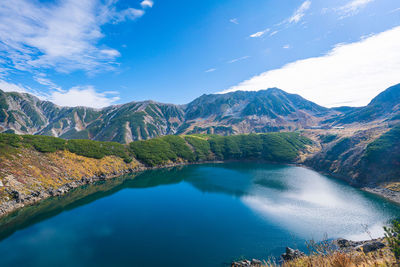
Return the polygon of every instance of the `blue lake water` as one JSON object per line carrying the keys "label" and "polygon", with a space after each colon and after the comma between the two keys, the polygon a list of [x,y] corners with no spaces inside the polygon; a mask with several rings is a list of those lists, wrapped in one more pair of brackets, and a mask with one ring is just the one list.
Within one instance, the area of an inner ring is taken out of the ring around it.
{"label": "blue lake water", "polygon": [[236,162],[236,163],[196,165],[144,172],[135,176],[126,176],[76,189],[65,196],[46,200],[37,205],[28,207],[0,220],[0,266],[228,266],[231,261],[242,257],[265,259],[271,256],[278,257],[287,246],[305,249],[305,241],[311,239],[320,240],[327,236],[331,238],[368,239],[368,231],[375,237],[383,234],[382,226],[400,215],[400,208],[392,203],[305,168],[292,166]]}

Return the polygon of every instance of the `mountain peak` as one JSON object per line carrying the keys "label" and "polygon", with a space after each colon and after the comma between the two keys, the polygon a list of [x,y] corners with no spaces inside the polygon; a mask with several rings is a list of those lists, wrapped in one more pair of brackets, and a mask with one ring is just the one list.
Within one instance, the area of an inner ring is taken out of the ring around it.
{"label": "mountain peak", "polygon": [[399,84],[392,86],[388,88],[375,97],[369,104],[370,105],[380,104],[385,103],[390,103],[399,104],[400,102],[400,82]]}

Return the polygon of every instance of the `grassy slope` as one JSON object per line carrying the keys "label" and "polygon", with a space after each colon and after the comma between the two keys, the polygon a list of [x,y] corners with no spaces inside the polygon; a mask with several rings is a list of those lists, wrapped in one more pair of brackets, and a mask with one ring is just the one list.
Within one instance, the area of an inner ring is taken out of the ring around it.
{"label": "grassy slope", "polygon": [[0,134],[0,204],[16,198],[16,194],[27,196],[35,196],[40,192],[47,192],[74,181],[97,176],[115,176],[136,168],[141,165],[152,167],[188,162],[198,162],[210,160],[255,159],[286,163],[294,162],[299,153],[311,141],[295,133],[272,133],[270,134],[255,134],[224,137],[211,135],[166,136],[145,141],[137,141],[127,145],[111,142],[103,142],[87,140],[66,140],[54,137],[6,134]]}
{"label": "grassy slope", "polygon": [[362,172],[362,177],[368,180],[372,180],[377,183],[385,183],[394,181],[398,182],[400,179],[400,125],[398,125],[368,145],[365,154],[361,160]]}

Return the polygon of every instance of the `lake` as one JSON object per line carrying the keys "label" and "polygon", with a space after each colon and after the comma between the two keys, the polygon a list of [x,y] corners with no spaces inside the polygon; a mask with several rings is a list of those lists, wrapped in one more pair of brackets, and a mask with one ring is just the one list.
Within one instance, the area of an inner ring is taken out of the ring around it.
{"label": "lake", "polygon": [[36,205],[25,208],[0,220],[0,250],[1,266],[227,266],[232,261],[243,257],[263,259],[283,253],[286,246],[303,249],[307,240],[321,240],[326,236],[331,239],[341,237],[357,240],[383,235],[382,226],[400,215],[399,206],[378,197],[349,186],[344,183],[305,168],[293,166],[233,162],[235,163],[195,165],[143,172],[137,175],[125,176],[75,189],[62,197],[47,199]]}

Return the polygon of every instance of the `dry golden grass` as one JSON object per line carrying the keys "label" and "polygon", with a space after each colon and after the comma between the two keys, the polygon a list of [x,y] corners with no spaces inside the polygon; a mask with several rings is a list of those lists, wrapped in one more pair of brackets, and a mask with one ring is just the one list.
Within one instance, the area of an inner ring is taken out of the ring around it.
{"label": "dry golden grass", "polygon": [[396,262],[394,256],[388,248],[385,248],[378,251],[365,254],[365,253],[356,251],[352,252],[345,253],[345,252],[336,251],[326,255],[314,255],[302,257],[292,261],[286,262],[280,265],[270,261],[264,263],[263,267],[276,267],[280,266],[285,267],[365,267],[369,266],[380,267],[384,267],[399,266]]}
{"label": "dry golden grass", "polygon": [[77,155],[68,151],[60,151],[53,153],[41,153],[31,149],[21,148],[14,153],[7,156],[0,156],[0,204],[11,199],[11,195],[8,194],[5,189],[16,190],[23,194],[29,194],[32,192],[50,189],[56,189],[66,184],[76,180],[103,175],[110,177],[121,174],[123,171],[135,169],[140,164],[135,160],[129,163],[125,163],[123,159],[115,156],[107,156],[101,159],[89,158]]}

